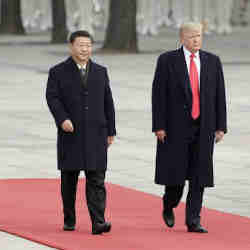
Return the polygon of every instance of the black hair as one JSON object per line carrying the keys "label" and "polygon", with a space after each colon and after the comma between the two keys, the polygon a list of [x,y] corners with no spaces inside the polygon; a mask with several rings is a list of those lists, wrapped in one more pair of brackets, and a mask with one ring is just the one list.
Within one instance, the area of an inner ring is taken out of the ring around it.
{"label": "black hair", "polygon": [[93,44],[94,40],[92,36],[88,31],[84,30],[79,30],[77,31],[76,31],[72,33],[71,34],[69,37],[69,41],[70,43],[74,43],[75,39],[78,37],[86,37],[90,39]]}

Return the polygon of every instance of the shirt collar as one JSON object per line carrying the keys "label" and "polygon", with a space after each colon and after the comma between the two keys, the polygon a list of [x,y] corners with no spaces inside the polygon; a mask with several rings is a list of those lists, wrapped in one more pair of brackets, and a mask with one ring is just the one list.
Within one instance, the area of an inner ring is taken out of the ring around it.
{"label": "shirt collar", "polygon": [[81,65],[77,63],[77,67],[80,69],[82,69],[82,68],[86,69],[86,63],[85,65]]}
{"label": "shirt collar", "polygon": [[[183,49],[185,57],[190,58],[190,57],[192,53],[188,50],[184,47],[186,46],[183,46]],[[195,54],[194,52],[195,58],[199,58],[199,52],[198,50]]]}
{"label": "shirt collar", "polygon": [[82,65],[78,63],[77,62],[73,57],[72,55],[71,57],[73,61],[76,65],[78,68],[79,69],[80,69],[84,68],[86,71],[87,64],[83,65]]}

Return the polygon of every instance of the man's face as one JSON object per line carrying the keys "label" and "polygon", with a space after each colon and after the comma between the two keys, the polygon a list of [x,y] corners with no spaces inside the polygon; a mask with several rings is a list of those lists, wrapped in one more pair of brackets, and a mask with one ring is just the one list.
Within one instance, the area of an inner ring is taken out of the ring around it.
{"label": "man's face", "polygon": [[182,32],[181,37],[181,42],[185,47],[187,49],[192,53],[196,53],[197,51],[201,49],[202,43],[202,32],[199,30],[186,30]]}
{"label": "man's face", "polygon": [[80,63],[84,64],[87,63],[91,55],[92,51],[92,43],[90,38],[86,37],[77,37],[74,41],[74,42],[70,44],[71,53],[72,57],[79,63]]}

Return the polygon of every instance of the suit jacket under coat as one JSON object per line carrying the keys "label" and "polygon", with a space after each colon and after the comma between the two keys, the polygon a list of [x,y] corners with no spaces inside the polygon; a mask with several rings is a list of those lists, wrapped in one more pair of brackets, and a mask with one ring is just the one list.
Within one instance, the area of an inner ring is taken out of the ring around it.
{"label": "suit jacket under coat", "polygon": [[[187,67],[184,55],[183,48],[177,50],[168,52],[161,54],[158,60],[153,83],[152,94],[152,112],[153,132],[163,129],[168,134],[165,143],[157,142],[156,168],[155,181],[157,184],[168,185],[183,185],[187,177],[188,157],[187,136],[189,132],[188,129],[190,125],[192,102],[192,95]],[[224,79],[222,67],[219,57],[210,53],[200,50],[200,60],[201,64],[200,79],[200,132],[199,145],[200,151],[198,156],[199,162],[198,166],[195,166],[197,176],[200,186],[214,186],[213,167],[214,134],[216,130],[227,131],[226,118],[226,105]]]}
{"label": "suit jacket under coat", "polygon": [[[113,136],[116,134],[115,123],[115,114],[113,100],[106,68],[97,64],[90,60],[89,63],[89,71],[86,90],[83,86],[78,67],[71,57],[65,61],[51,68],[49,72],[46,93],[47,103],[56,123],[58,131],[57,144],[58,168],[65,170],[91,170],[106,169],[107,165],[107,136]],[[69,119],[73,122],[74,129],[74,133],[66,133],[61,128],[61,124],[65,119]]]}

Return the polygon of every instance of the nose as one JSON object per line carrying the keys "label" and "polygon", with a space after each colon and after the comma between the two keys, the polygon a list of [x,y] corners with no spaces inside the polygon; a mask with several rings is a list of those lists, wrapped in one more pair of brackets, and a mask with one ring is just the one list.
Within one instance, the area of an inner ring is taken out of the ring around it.
{"label": "nose", "polygon": [[196,45],[198,45],[198,40],[194,40],[193,44]]}

